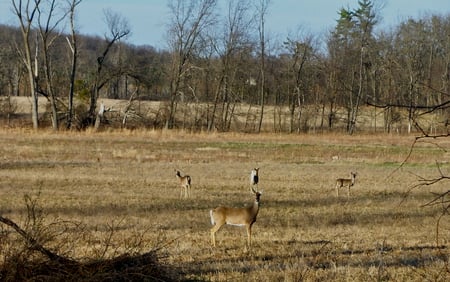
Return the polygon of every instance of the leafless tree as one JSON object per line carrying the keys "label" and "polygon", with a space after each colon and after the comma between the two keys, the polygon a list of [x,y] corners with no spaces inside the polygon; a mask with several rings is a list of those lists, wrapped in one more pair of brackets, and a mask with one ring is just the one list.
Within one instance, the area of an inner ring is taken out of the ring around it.
{"label": "leafless tree", "polygon": [[168,38],[169,48],[172,55],[172,60],[169,72],[170,78],[169,92],[170,98],[165,125],[166,128],[173,128],[175,121],[175,116],[177,104],[177,98],[180,92],[186,91],[183,81],[193,66],[193,60],[199,40],[205,30],[214,23],[215,17],[214,10],[218,0],[171,0],[168,6],[170,11],[171,19],[168,25]]}
{"label": "leafless tree", "polygon": [[257,129],[258,134],[261,130],[264,113],[265,100],[266,90],[265,64],[266,49],[265,28],[265,23],[267,12],[270,0],[259,0],[257,8],[257,15],[259,24],[258,31],[259,36],[260,68],[260,83],[259,87],[260,97],[260,112],[259,121]]}
{"label": "leafless tree", "polygon": [[[216,80],[218,83],[215,92],[211,115],[208,124],[208,130],[211,131],[216,126],[225,131],[229,129],[229,125],[233,116],[234,105],[239,101],[238,96],[238,91],[242,86],[242,82],[239,78],[245,70],[243,70],[240,62],[242,61],[242,53],[245,53],[251,43],[249,34],[251,27],[252,19],[249,13],[250,7],[246,1],[230,0],[227,4],[225,16],[222,19],[223,27],[216,36],[216,40],[212,39],[215,51],[219,58],[217,75]],[[221,112],[219,120],[216,120],[216,112]]]}
{"label": "leafless tree", "polygon": [[42,0],[12,0],[13,13],[18,17],[22,38],[22,48],[18,46],[18,50],[26,67],[27,71],[32,103],[32,111],[31,111],[33,127],[36,130],[39,126],[38,103],[37,79],[38,81],[37,56],[37,41],[36,44],[36,53],[33,61],[32,48],[32,29],[38,9],[41,4]]}
{"label": "leafless tree", "polygon": [[[443,218],[450,216],[450,190],[439,193],[434,193],[434,199],[422,205],[424,207],[437,206],[441,206],[441,214],[438,218],[436,224],[436,244],[439,245],[441,225],[440,225]],[[442,170],[442,164],[440,161],[436,161],[436,166],[438,175],[434,177],[427,177],[416,175],[417,179],[417,183],[409,188],[407,195],[415,189],[421,189],[435,185],[439,183],[450,183],[450,176]],[[403,166],[409,159],[417,144],[421,142],[425,142],[433,144],[445,152],[449,149],[440,145],[440,141],[446,141],[446,138],[450,138],[450,133],[435,135],[426,134],[424,130],[421,129],[419,123],[414,124],[422,131],[422,135],[416,137],[412,145],[411,145],[409,153],[403,162],[395,171]],[[447,163],[447,160],[443,161]]]}
{"label": "leafless tree", "polygon": [[68,111],[67,115],[66,128],[69,129],[72,127],[73,117],[73,102],[74,94],[75,82],[77,67],[78,53],[78,49],[77,32],[75,26],[75,10],[78,5],[83,1],[81,0],[67,0],[69,7],[70,37],[71,38],[67,37],[67,41],[71,52],[71,60],[70,77],[70,81],[68,99]]}
{"label": "leafless tree", "polygon": [[295,36],[295,38],[288,38],[284,43],[287,52],[291,55],[292,59],[289,63],[289,72],[292,73],[293,87],[292,93],[289,93],[289,107],[290,117],[289,132],[294,132],[295,113],[297,107],[298,109],[298,130],[300,130],[300,122],[302,111],[306,103],[305,91],[306,77],[311,70],[307,70],[307,65],[312,59],[315,54],[314,45],[314,35],[304,33]]}
{"label": "leafless tree", "polygon": [[59,35],[57,29],[60,24],[65,18],[67,14],[62,9],[58,9],[57,0],[50,0],[45,4],[48,4],[37,7],[38,30],[42,44],[42,49],[44,68],[44,77],[46,85],[45,95],[50,102],[53,130],[58,130],[58,122],[57,99],[53,84],[53,71],[50,56],[50,49],[56,39]]}
{"label": "leafless tree", "polygon": [[103,76],[103,70],[105,66],[106,58],[114,44],[119,41],[123,38],[127,36],[131,31],[127,20],[118,14],[110,10],[104,10],[105,20],[109,30],[109,34],[105,35],[106,45],[101,55],[97,59],[97,66],[95,74],[94,81],[91,91],[89,113],[89,119],[91,120],[91,124],[95,124],[95,122],[97,115],[96,111],[97,101],[100,91],[107,82],[109,78]]}

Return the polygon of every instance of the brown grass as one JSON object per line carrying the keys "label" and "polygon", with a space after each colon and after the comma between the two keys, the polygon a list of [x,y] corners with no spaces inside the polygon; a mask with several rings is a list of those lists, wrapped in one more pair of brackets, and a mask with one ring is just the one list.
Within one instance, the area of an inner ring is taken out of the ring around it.
{"label": "brown grass", "polygon": [[[366,135],[352,136],[332,134],[323,135],[231,134],[192,134],[188,132],[160,131],[128,131],[55,133],[44,131],[37,132],[20,129],[8,130],[0,130],[0,214],[26,226],[25,194],[35,197],[45,215],[46,223],[69,222],[75,225],[49,241],[46,246],[77,260],[116,256],[122,253],[143,253],[162,246],[166,262],[175,267],[186,279],[220,281],[344,281],[383,281],[445,281],[449,276],[450,223],[447,216],[441,223],[437,241],[436,222],[442,211],[441,206],[421,207],[438,193],[448,190],[448,182],[411,190],[417,182],[417,176],[433,177],[438,174],[435,163],[442,162],[442,169],[449,175],[449,140],[438,141],[440,148],[424,142],[418,144],[406,163],[398,168],[408,154],[413,137],[393,135]],[[258,219],[253,228],[253,249],[249,252],[244,251],[246,236],[245,229],[227,226],[217,233],[218,248],[211,248],[209,238],[210,221],[208,210],[218,205],[241,206],[252,201],[248,178],[251,168],[260,166],[260,189],[264,190]],[[347,176],[352,169],[358,172],[356,185],[352,188],[350,198],[334,196],[334,178]],[[173,168],[177,168],[192,177],[192,199],[181,199]],[[13,236],[3,227],[0,249],[11,248]]]}

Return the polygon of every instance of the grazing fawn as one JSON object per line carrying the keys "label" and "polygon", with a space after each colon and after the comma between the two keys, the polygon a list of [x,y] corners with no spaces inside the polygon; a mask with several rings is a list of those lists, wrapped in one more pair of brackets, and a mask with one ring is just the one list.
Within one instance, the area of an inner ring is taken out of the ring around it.
{"label": "grazing fawn", "polygon": [[180,171],[176,170],[175,169],[177,180],[178,178],[181,187],[180,196],[181,199],[184,190],[184,196],[185,198],[190,197],[191,183],[191,178],[189,175],[181,176]]}
{"label": "grazing fawn", "polygon": [[239,226],[245,226],[246,228],[248,240],[248,246],[250,249],[251,243],[251,230],[252,226],[255,222],[258,214],[261,192],[256,191],[252,186],[252,191],[255,196],[255,202],[251,206],[243,208],[238,208],[226,207],[220,206],[210,211],[211,222],[214,226],[210,229],[211,235],[211,242],[214,247],[216,246],[215,234],[224,224]]}
{"label": "grazing fawn", "polygon": [[336,185],[335,190],[336,188],[337,197],[339,197],[339,189],[342,187],[347,187],[347,197],[351,196],[350,195],[350,187],[354,185],[355,184],[356,176],[357,175],[356,172],[351,172],[351,178],[340,178],[336,179]]}

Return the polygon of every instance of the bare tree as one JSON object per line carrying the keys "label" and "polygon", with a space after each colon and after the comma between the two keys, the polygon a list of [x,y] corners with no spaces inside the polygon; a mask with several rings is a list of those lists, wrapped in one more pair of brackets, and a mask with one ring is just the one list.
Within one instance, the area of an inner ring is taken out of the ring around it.
{"label": "bare tree", "polygon": [[[250,44],[250,39],[249,32],[252,20],[249,14],[249,6],[247,2],[236,0],[230,0],[226,8],[225,16],[223,19],[223,30],[221,30],[216,40],[211,40],[214,44],[214,48],[220,60],[218,69],[217,78],[218,84],[216,88],[213,106],[211,112],[211,117],[208,124],[208,130],[211,131],[216,125],[215,119],[218,108],[221,113],[218,126],[222,130],[228,130],[233,114],[234,106],[238,101],[238,89],[242,87],[239,77],[243,70],[240,71],[241,53],[244,53]],[[221,102],[221,108],[219,105]]]}
{"label": "bare tree", "polygon": [[170,98],[165,125],[166,128],[173,128],[175,120],[175,116],[177,103],[177,97],[179,93],[184,91],[185,85],[183,85],[183,81],[188,73],[193,68],[192,61],[196,51],[196,45],[203,33],[214,21],[214,9],[218,0],[171,0],[168,5],[172,19],[168,26],[168,41],[170,50],[172,54],[172,60],[170,68],[170,83],[169,90]]}
{"label": "bare tree", "polygon": [[75,10],[78,5],[83,1],[81,0],[67,0],[68,6],[69,4],[70,40],[67,36],[67,40],[71,53],[71,62],[70,77],[70,81],[68,99],[68,110],[66,124],[66,128],[69,129],[72,127],[73,117],[73,102],[75,82],[76,75],[78,54],[78,50],[77,33],[75,27]]}
{"label": "bare tree", "polygon": [[[450,215],[450,190],[449,190],[438,193],[431,193],[434,195],[434,199],[422,205],[422,207],[439,206],[441,207],[441,214],[437,217],[435,237],[436,245],[439,245],[440,238],[441,224],[442,220]],[[450,136],[450,131],[445,134],[431,135],[427,134],[417,122],[415,124],[422,133],[422,135],[416,137],[410,148],[409,154],[401,164],[394,172],[401,168],[409,159],[416,146],[420,142],[424,142],[433,144],[444,152],[448,152],[445,146],[446,141]],[[438,175],[434,177],[427,177],[416,175],[417,179],[417,183],[409,188],[407,195],[415,189],[425,189],[426,187],[430,187],[439,183],[450,183],[450,175],[442,170],[443,163],[447,163],[447,159],[442,161],[444,162],[436,161],[436,168]],[[447,266],[447,272],[450,271],[448,263]]]}
{"label": "bare tree", "polygon": [[89,113],[89,117],[91,124],[95,124],[95,121],[97,116],[96,112],[97,100],[99,96],[99,92],[108,81],[108,78],[103,77],[103,70],[105,66],[106,59],[108,54],[115,43],[128,35],[130,32],[128,21],[119,14],[114,12],[110,10],[104,10],[106,24],[108,25],[109,30],[109,34],[105,36],[106,41],[106,45],[101,55],[97,59],[97,68],[95,73],[94,82],[91,91]]}
{"label": "bare tree", "polygon": [[62,13],[57,16],[58,8],[56,0],[49,0],[48,6],[44,6],[48,11],[44,11],[43,7],[37,7],[38,23],[38,29],[42,44],[42,50],[44,65],[44,75],[46,86],[46,91],[45,95],[50,102],[53,130],[58,130],[58,122],[57,99],[53,84],[53,74],[52,65],[50,61],[50,49],[55,40],[59,35],[56,29],[61,22],[65,19],[67,13]]}
{"label": "bare tree", "polygon": [[265,20],[270,0],[260,0],[257,9],[257,14],[259,22],[258,33],[259,31],[260,63],[260,109],[259,124],[258,122],[257,132],[260,133],[263,121],[266,90],[265,87],[266,87],[265,66],[266,45],[265,38]]}
{"label": "bare tree", "polygon": [[38,81],[37,56],[37,41],[36,44],[36,53],[34,59],[32,57],[32,44],[31,40],[32,32],[32,28],[38,9],[41,4],[41,0],[13,0],[11,1],[14,13],[17,17],[19,21],[22,38],[22,48],[18,47],[18,50],[25,65],[27,70],[32,103],[32,111],[31,111],[33,127],[36,130],[39,126],[38,103],[37,79]]}
{"label": "bare tree", "polygon": [[288,52],[292,57],[289,67],[289,72],[292,72],[293,88],[292,93],[289,93],[290,122],[289,129],[291,133],[294,131],[294,123],[295,119],[294,117],[296,108],[298,107],[298,130],[300,130],[300,119],[302,114],[302,110],[305,104],[305,87],[303,86],[306,82],[305,76],[307,75],[306,65],[313,57],[315,52],[313,44],[314,38],[312,35],[300,35],[295,39],[288,38],[284,44]]}

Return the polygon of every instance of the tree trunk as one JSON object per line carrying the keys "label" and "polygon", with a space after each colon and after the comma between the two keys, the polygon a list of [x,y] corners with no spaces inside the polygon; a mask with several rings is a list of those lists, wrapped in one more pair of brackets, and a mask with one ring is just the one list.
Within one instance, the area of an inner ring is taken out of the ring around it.
{"label": "tree trunk", "polygon": [[75,87],[76,73],[77,67],[78,51],[77,38],[75,28],[75,8],[83,0],[72,0],[70,7],[70,18],[71,38],[66,38],[71,52],[71,65],[70,76],[69,80],[70,82],[68,98],[68,111],[66,125],[67,130],[72,128],[73,118],[74,111],[73,102]]}
{"label": "tree trunk", "polygon": [[359,71],[358,86],[358,90],[355,102],[354,105],[352,102],[351,112],[351,116],[350,125],[348,133],[351,135],[353,134],[356,128],[357,116],[358,118],[360,101],[361,100],[363,87],[363,51],[363,47],[362,46],[360,52]]}

